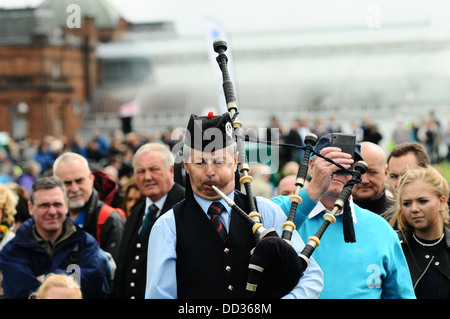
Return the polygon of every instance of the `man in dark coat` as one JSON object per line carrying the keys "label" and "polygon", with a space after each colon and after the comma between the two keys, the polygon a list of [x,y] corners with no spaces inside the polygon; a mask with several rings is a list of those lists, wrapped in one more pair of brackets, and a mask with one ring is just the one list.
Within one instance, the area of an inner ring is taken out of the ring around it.
{"label": "man in dark coat", "polygon": [[[119,252],[119,259],[115,275],[114,288],[114,298],[143,299],[145,292],[148,239],[154,221],[184,198],[184,187],[174,182],[174,162],[172,154],[166,146],[158,143],[147,143],[139,148],[134,155],[133,164],[137,182],[140,192],[145,196],[145,200],[141,200],[133,209],[125,224],[125,228]],[[154,205],[158,208],[153,210]]]}
{"label": "man in dark coat", "polygon": [[361,183],[355,185],[353,189],[353,201],[359,206],[380,215],[386,212],[393,206],[395,202],[391,193],[386,189],[387,181],[387,164],[386,157],[383,148],[374,143],[365,141],[360,143],[361,147],[361,154],[368,167],[366,173],[362,175],[361,179],[362,179]]}
{"label": "man in dark coat", "polygon": [[37,290],[46,276],[51,273],[63,273],[73,277],[80,286],[84,299],[99,297],[102,291],[102,285],[107,269],[107,265],[100,249],[95,239],[66,217],[67,211],[67,197],[62,183],[57,177],[46,177],[35,182],[31,190],[30,196],[29,209],[32,218],[27,219],[18,230],[15,237],[4,247],[0,254],[0,268],[3,273],[3,287],[6,298],[28,298],[30,294]]}

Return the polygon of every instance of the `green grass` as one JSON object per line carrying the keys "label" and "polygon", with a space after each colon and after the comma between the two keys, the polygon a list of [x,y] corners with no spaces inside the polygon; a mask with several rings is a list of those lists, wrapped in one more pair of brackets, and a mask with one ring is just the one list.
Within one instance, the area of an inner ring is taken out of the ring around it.
{"label": "green grass", "polygon": [[437,169],[438,169],[445,178],[450,182],[450,162],[446,161],[445,161],[438,164],[432,165]]}

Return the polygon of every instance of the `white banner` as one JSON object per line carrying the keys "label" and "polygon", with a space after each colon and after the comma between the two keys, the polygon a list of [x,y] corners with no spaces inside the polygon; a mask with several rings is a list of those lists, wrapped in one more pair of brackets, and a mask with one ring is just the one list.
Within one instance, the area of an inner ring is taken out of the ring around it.
{"label": "white banner", "polygon": [[228,59],[228,71],[232,82],[237,101],[237,94],[235,82],[233,61],[232,54],[232,48],[230,40],[224,27],[218,20],[210,17],[204,17],[205,37],[207,50],[212,69],[216,80],[218,92],[218,107],[222,114],[227,111],[227,107],[222,85],[223,81],[222,73],[218,64],[216,58],[218,54],[214,51],[213,46],[213,42],[218,39],[226,40],[227,44],[227,50],[225,53]]}

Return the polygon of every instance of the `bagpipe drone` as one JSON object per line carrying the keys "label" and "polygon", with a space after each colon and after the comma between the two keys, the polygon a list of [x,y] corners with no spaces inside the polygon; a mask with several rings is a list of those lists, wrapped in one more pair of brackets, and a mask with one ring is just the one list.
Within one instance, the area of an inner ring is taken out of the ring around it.
{"label": "bagpipe drone", "polygon": [[[328,226],[336,221],[334,215],[344,208],[355,184],[361,182],[361,176],[367,169],[367,164],[362,161],[356,162],[354,171],[346,169],[329,159],[314,151],[314,147],[317,142],[317,136],[309,133],[305,138],[305,146],[296,146],[305,151],[297,173],[295,194],[290,196],[291,206],[287,219],[283,226],[283,231],[281,239],[273,228],[265,229],[261,221],[261,215],[257,212],[251,187],[252,178],[249,174],[249,168],[245,148],[245,138],[243,134],[243,123],[237,120],[238,110],[232,82],[228,70],[228,59],[225,53],[227,46],[226,40],[218,39],[213,42],[213,48],[218,55],[216,59],[221,70],[223,79],[223,87],[227,108],[231,116],[237,144],[239,171],[241,176],[240,181],[245,188],[250,209],[248,214],[239,207],[217,188],[213,186],[214,190],[226,201],[229,206],[235,209],[249,224],[255,237],[255,246],[251,253],[246,291],[249,298],[280,298],[287,294],[295,287],[308,266],[311,255],[320,244],[320,239]],[[344,187],[331,212],[327,212],[324,216],[324,222],[315,235],[310,237],[302,252],[298,254],[293,247],[291,241],[292,234],[296,227],[294,223],[297,208],[302,200],[299,194],[305,183],[309,166],[309,157],[314,154],[331,162],[353,175],[351,179]]]}

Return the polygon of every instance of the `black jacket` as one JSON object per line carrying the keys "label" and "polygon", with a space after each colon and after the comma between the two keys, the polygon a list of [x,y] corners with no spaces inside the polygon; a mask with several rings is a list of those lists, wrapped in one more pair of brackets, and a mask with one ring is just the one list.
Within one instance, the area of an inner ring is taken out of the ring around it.
{"label": "black jacket", "polygon": [[[113,291],[113,298],[127,299],[132,298],[141,299],[145,298],[146,273],[147,265],[147,252],[148,240],[150,231],[143,235],[138,235],[138,231],[142,223],[143,217],[145,213],[145,200],[141,200],[134,208],[126,221],[125,228],[119,251],[119,257],[117,261],[117,268],[115,273]],[[185,193],[185,188],[174,182],[174,185],[169,192],[165,202],[161,210],[160,216],[172,208],[173,205],[184,199]]]}
{"label": "black jacket", "polygon": [[383,213],[385,213],[394,205],[395,201],[393,198],[387,196],[385,191],[383,191],[383,194],[378,198],[374,200],[362,200],[358,199],[353,196],[353,200],[357,205],[361,207],[369,210],[379,215],[383,215]]}
{"label": "black jacket", "polygon": [[[450,229],[446,227],[444,228],[445,234],[442,244],[444,245],[444,249],[440,254],[436,256],[422,249],[416,244],[411,232],[409,231],[403,232],[397,230],[403,251],[407,260],[414,288],[418,299],[427,298],[427,291],[430,292],[440,299],[450,299]],[[434,287],[424,284],[425,277],[432,272],[438,275],[438,286]]]}
{"label": "black jacket", "polygon": [[[117,212],[113,212],[107,219],[100,232],[100,247],[111,254],[117,264],[119,247],[126,220]],[[85,222],[82,228],[95,238],[97,238],[97,222],[99,213],[101,208],[105,203],[99,199],[97,191],[94,188],[91,196],[85,206],[86,212],[85,210],[86,217]]]}
{"label": "black jacket", "polygon": [[[251,257],[250,251],[255,245],[255,238],[247,221],[242,218],[239,214],[235,213],[231,215],[228,237],[225,245],[220,239],[208,218],[195,200],[185,200],[176,205],[174,209],[177,237],[176,249],[177,253],[176,271],[177,277],[177,293],[179,299],[227,299],[246,298],[246,287],[249,261]],[[250,211],[246,195],[236,191],[234,198],[237,205],[245,211]]]}

